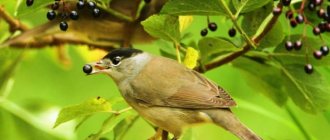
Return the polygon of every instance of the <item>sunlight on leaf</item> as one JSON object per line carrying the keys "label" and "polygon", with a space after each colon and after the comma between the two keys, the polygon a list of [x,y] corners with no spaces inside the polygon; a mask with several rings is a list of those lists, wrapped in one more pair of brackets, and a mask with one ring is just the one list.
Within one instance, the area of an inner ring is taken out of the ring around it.
{"label": "sunlight on leaf", "polygon": [[193,16],[179,16],[180,31],[181,34],[186,28],[188,28],[190,26],[193,20]]}
{"label": "sunlight on leaf", "polygon": [[183,63],[184,63],[184,65],[190,69],[192,69],[196,67],[197,65],[197,61],[199,57],[199,52],[193,48],[192,47],[188,47],[186,53]]}
{"label": "sunlight on leaf", "polygon": [[78,117],[82,117],[95,113],[100,112],[104,112],[111,111],[112,108],[110,103],[106,100],[104,98],[98,97],[97,98],[93,98],[86,101],[80,104],[67,107],[63,108],[60,112],[54,126],[54,128],[63,123],[69,121]]}
{"label": "sunlight on leaf", "polygon": [[23,16],[30,14],[42,8],[46,8],[46,6],[51,4],[54,3],[54,0],[34,0],[34,2],[32,6],[28,7],[25,2],[25,0],[20,0],[21,3],[19,5],[15,14],[16,15],[20,17]]}

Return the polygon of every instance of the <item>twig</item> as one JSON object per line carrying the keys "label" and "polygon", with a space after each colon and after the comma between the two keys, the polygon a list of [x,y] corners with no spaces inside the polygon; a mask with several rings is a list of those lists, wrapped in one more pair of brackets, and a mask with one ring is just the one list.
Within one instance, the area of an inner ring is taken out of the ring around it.
{"label": "twig", "polygon": [[[205,65],[204,67],[204,71],[203,70],[201,67],[199,67],[196,69],[194,69],[200,72],[203,72],[210,70],[222,65],[230,62],[239,57],[247,52],[252,48],[250,44],[245,44],[242,50],[235,52],[219,60]],[[279,16],[280,15],[273,15],[273,16],[270,20],[266,25],[263,31],[257,36],[252,39],[252,41],[256,44],[258,44],[262,39],[272,28],[276,22]],[[280,2],[277,6],[277,7],[282,8],[283,6]]]}
{"label": "twig", "polygon": [[17,30],[23,31],[27,31],[28,29],[28,27],[20,22],[20,21],[14,18],[5,10],[3,5],[0,5],[0,17],[1,17],[9,24],[10,28],[10,32],[12,32],[12,33],[16,31]]}

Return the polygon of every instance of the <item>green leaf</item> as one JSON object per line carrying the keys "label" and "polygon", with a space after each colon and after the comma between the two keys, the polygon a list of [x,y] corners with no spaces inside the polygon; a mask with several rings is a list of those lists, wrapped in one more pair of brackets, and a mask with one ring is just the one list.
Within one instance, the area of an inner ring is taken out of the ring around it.
{"label": "green leaf", "polygon": [[141,23],[143,26],[146,32],[147,32],[154,37],[163,39],[168,41],[172,41],[176,43],[179,43],[181,37],[179,27],[179,21],[177,16],[163,15],[153,15]]}
{"label": "green leaf", "polygon": [[272,4],[267,4],[265,7],[259,8],[253,11],[248,13],[248,14],[243,15],[243,19],[241,25],[242,29],[249,35],[247,36],[254,36],[258,28],[260,28],[260,26],[265,20],[268,15],[272,12],[273,6]]}
{"label": "green leaf", "polygon": [[327,77],[323,77],[317,70],[316,68],[313,73],[314,74],[306,74],[303,69],[305,65],[293,64],[291,65],[283,65],[282,70],[286,78],[283,84],[287,85],[286,86],[285,90],[287,91],[289,95],[296,105],[297,105],[305,111],[312,113],[325,110],[328,106],[330,102],[330,92],[329,94],[330,88],[329,83],[324,79]]}
{"label": "green leaf", "polygon": [[281,24],[280,22],[276,22],[272,28],[261,41],[259,46],[261,46],[258,48],[264,48],[273,47],[278,45],[282,42],[285,37],[283,33],[283,29]]}
{"label": "green leaf", "polygon": [[270,0],[232,0],[233,6],[234,4],[235,9],[241,13],[245,13],[253,11],[265,5],[270,2],[273,2]]}
{"label": "green leaf", "polygon": [[90,99],[80,104],[67,107],[63,108],[60,112],[54,126],[54,128],[63,123],[79,117],[84,117],[90,115],[94,113],[100,112],[104,112],[111,111],[112,108],[110,103],[106,100],[102,98],[98,97],[96,98]]}
{"label": "green leaf", "polygon": [[46,8],[49,5],[55,2],[53,1],[55,0],[34,0],[34,1],[33,5],[28,7],[29,6],[26,6],[25,0],[21,0],[19,5],[17,9],[16,15],[20,17],[21,16],[27,15],[29,14],[33,15],[33,13],[42,8]]}
{"label": "green leaf", "polygon": [[218,56],[219,54],[226,53],[238,50],[240,50],[240,48],[238,48],[231,42],[223,38],[207,37],[206,37],[199,40],[198,45],[201,55],[202,56],[200,56],[203,62],[208,61],[210,58],[211,60],[212,55],[216,55]]}
{"label": "green leaf", "polygon": [[301,40],[303,45],[300,51],[292,50],[290,51],[286,50],[284,43],[289,40],[293,42],[301,39],[301,35],[292,35],[285,38],[282,43],[277,46],[273,53],[269,54],[272,56],[276,59],[283,64],[307,64],[306,60],[308,59],[309,63],[310,63],[316,66],[325,65],[330,65],[330,57],[324,57],[320,60],[314,58],[313,53],[313,51],[318,50],[324,43],[319,39],[314,38],[310,37],[305,37]]}
{"label": "green leaf", "polygon": [[249,86],[263,94],[268,97],[272,100],[278,105],[281,106],[285,104],[288,98],[288,97],[287,93],[280,89],[282,89],[284,85],[283,84],[283,80],[281,70],[273,66],[266,63],[267,62],[257,61],[253,60],[253,58],[250,59],[242,57],[232,62],[233,66],[241,70],[241,73]]}
{"label": "green leaf", "polygon": [[223,8],[219,3],[219,0],[170,0],[164,5],[160,13],[162,14],[179,15],[224,15],[225,13],[224,9]]}

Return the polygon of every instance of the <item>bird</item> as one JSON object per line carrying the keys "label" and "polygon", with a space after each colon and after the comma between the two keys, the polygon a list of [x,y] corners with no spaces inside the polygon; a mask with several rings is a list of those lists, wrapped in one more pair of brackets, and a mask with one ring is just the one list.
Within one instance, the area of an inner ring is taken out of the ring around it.
{"label": "bird", "polygon": [[105,74],[111,77],[116,84],[121,94],[125,100],[133,109],[137,111],[140,116],[155,126],[161,129],[173,134],[172,140],[178,140],[182,134],[185,128],[190,127],[194,124],[207,123],[213,123],[227,130],[235,135],[242,140],[259,140],[263,139],[247,127],[234,115],[230,108],[236,106],[236,103],[230,95],[222,88],[201,74],[193,70],[188,68],[172,59],[151,54],[138,49],[130,48],[119,48],[110,52],[99,61],[89,63],[83,66],[83,70],[87,75],[100,74]]}

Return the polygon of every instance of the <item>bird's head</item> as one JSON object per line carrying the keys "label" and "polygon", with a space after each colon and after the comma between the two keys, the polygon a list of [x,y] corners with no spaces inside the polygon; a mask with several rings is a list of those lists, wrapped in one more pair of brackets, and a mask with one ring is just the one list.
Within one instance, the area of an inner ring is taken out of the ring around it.
{"label": "bird's head", "polygon": [[87,64],[83,67],[83,71],[87,74],[90,75],[102,73],[108,75],[117,82],[136,76],[144,66],[149,60],[152,57],[146,53],[140,50],[131,48],[120,48],[112,51],[102,58],[100,61],[94,62]]}

